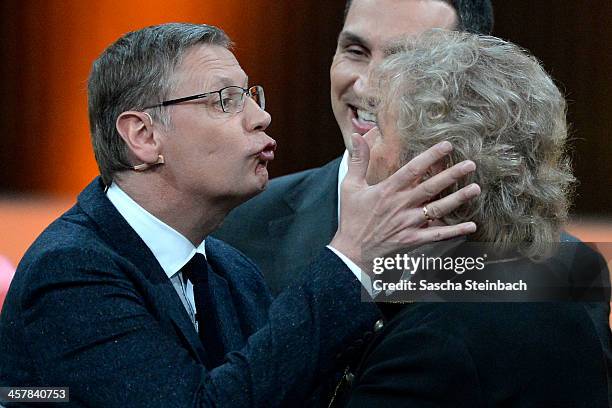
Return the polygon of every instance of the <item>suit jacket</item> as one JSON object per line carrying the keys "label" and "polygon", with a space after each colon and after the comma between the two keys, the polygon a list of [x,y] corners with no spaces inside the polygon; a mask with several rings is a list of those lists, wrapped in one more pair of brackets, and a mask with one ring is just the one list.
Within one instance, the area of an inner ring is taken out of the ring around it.
{"label": "suit jacket", "polygon": [[341,161],[341,157],[321,167],[271,180],[265,191],[232,211],[213,235],[229,243],[242,251],[261,268],[273,294],[277,294],[295,280],[301,269],[308,265],[320,250],[331,241],[338,227],[337,198],[338,169]]}
{"label": "suit jacket", "polygon": [[521,408],[533,407],[578,408],[608,408],[608,381],[606,377],[606,362],[596,330],[583,305],[576,302],[554,303],[415,303],[407,306],[388,322],[380,335],[376,338],[353,374],[347,372],[345,391],[336,396],[333,407],[430,407],[477,408],[492,407]]}
{"label": "suit jacket", "polygon": [[220,367],[205,367],[206,352],[173,286],[148,248],[107,199],[100,179],[96,179],[80,194],[77,204],[48,227],[25,254],[12,281],[0,319],[0,386],[69,386],[72,406],[131,407],[210,407],[268,407],[301,404],[322,379],[333,376],[348,345],[370,330],[379,313],[374,304],[361,302],[359,283],[345,265],[328,250],[323,251],[298,282],[272,302],[259,270],[249,259],[231,247],[213,238],[207,239],[206,250],[210,265],[221,278],[214,290],[219,292],[214,300],[222,316],[224,344],[230,352]]}

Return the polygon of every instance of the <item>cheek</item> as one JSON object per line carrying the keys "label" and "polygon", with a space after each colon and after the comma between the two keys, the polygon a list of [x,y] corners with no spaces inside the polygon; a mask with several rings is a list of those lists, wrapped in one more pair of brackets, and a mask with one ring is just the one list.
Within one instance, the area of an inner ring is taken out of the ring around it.
{"label": "cheek", "polygon": [[354,69],[352,69],[350,61],[343,60],[335,58],[330,69],[330,74],[331,90],[332,94],[337,96],[341,94],[351,83],[351,79],[354,75]]}
{"label": "cheek", "polygon": [[380,144],[375,143],[371,148],[370,155],[370,160],[367,171],[366,177],[366,181],[371,185],[378,183],[384,179],[385,170],[387,166],[386,159],[384,155],[384,150]]}
{"label": "cheek", "polygon": [[370,157],[370,162],[368,168],[366,180],[370,184],[375,184],[387,178],[399,169],[399,160],[398,151],[382,143],[377,143],[372,146]]}

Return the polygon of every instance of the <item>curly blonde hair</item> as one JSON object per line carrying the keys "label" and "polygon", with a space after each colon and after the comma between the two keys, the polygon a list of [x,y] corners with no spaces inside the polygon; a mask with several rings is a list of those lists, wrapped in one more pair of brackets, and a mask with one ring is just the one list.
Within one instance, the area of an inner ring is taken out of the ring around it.
{"label": "curly blonde hair", "polygon": [[483,190],[480,196],[445,217],[444,221],[450,224],[471,220],[477,223],[478,231],[471,236],[472,240],[492,243],[499,250],[516,249],[533,260],[544,257],[549,243],[558,241],[562,224],[566,221],[574,179],[566,152],[567,128],[565,99],[535,57],[517,46],[495,37],[451,31],[432,30],[418,37],[404,40],[392,47],[383,63],[373,74],[379,117],[396,117],[402,146],[401,158],[402,164],[440,141],[447,140],[455,146],[448,164],[470,159],[478,165],[476,172],[449,190],[455,191],[472,182],[478,183]]}

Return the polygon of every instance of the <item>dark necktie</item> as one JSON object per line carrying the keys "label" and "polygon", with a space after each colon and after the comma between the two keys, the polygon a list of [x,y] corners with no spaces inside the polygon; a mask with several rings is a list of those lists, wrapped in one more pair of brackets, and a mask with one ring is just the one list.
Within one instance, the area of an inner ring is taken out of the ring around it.
{"label": "dark necktie", "polygon": [[181,270],[185,279],[186,278],[193,283],[194,297],[196,309],[196,319],[198,323],[198,329],[199,337],[206,351],[210,364],[209,369],[218,366],[223,362],[224,354],[224,347],[221,338],[221,330],[219,318],[215,304],[213,293],[210,282],[210,275],[214,273],[209,266],[204,255],[196,253],[192,258]]}

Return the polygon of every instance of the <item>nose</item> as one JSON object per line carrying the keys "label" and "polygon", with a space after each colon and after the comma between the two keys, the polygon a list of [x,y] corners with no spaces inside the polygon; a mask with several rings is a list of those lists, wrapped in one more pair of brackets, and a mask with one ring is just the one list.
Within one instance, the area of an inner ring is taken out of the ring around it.
{"label": "nose", "polygon": [[252,98],[247,98],[244,118],[245,116],[246,126],[249,131],[265,131],[271,123],[271,115],[266,111],[259,107],[259,106]]}
{"label": "nose", "polygon": [[355,71],[355,76],[353,84],[353,91],[355,95],[361,98],[365,97],[367,92],[368,84],[368,78],[370,70],[371,64],[367,64],[369,65],[361,67],[356,73]]}
{"label": "nose", "polygon": [[370,95],[371,91],[368,81],[372,70],[381,64],[383,59],[384,55],[377,51],[372,53],[371,58],[369,59],[367,64],[362,64],[359,68],[355,73],[356,77],[352,85],[353,91],[357,97],[362,98],[364,101],[367,100]]}
{"label": "nose", "polygon": [[360,74],[355,81],[353,87],[355,92],[358,96],[362,96],[364,95],[367,84],[366,83],[366,79],[364,75]]}

